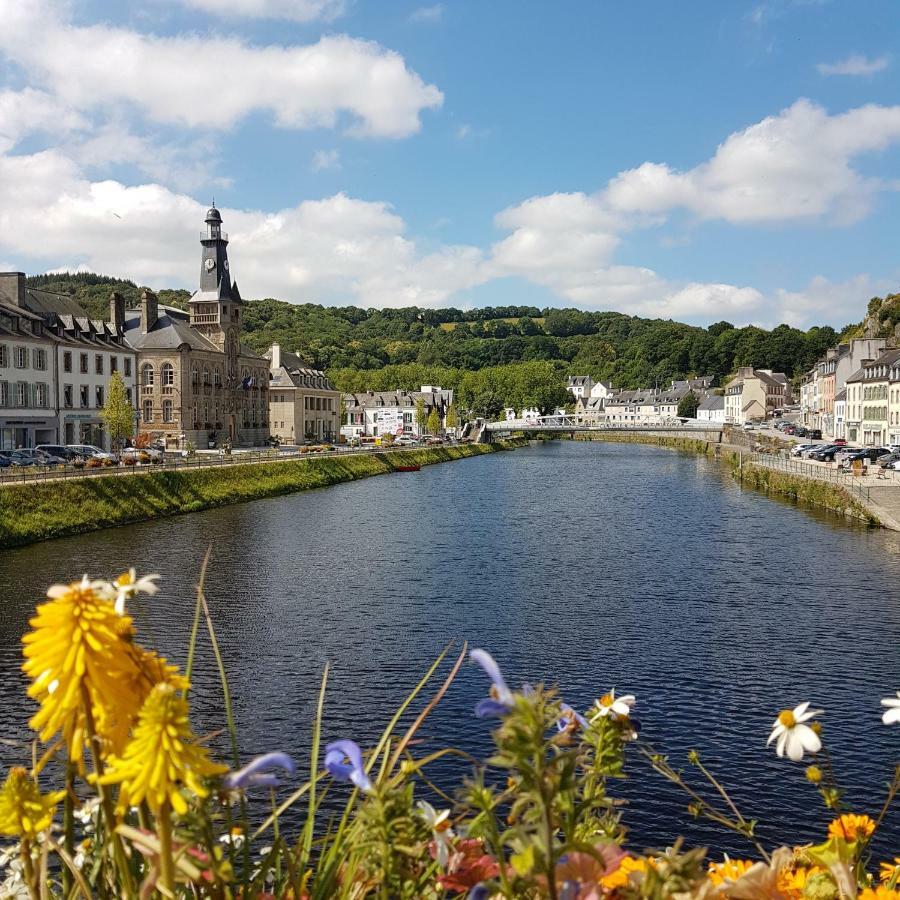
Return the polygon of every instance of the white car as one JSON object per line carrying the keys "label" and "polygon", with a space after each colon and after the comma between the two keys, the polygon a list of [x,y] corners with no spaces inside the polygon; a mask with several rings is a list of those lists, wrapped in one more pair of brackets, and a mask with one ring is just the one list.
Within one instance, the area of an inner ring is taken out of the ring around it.
{"label": "white car", "polygon": [[80,456],[86,459],[93,458],[102,460],[107,459],[111,460],[115,459],[114,454],[102,450],[94,445],[76,445],[67,445],[69,449],[73,450]]}
{"label": "white car", "polygon": [[131,457],[139,458],[142,454],[146,454],[152,460],[162,459],[163,454],[159,449],[150,447],[144,448],[139,448],[131,447],[124,449],[121,453],[121,458],[125,459]]}
{"label": "white car", "polygon": [[791,448],[791,456],[800,456],[805,451],[811,450],[819,445],[816,444],[798,444]]}

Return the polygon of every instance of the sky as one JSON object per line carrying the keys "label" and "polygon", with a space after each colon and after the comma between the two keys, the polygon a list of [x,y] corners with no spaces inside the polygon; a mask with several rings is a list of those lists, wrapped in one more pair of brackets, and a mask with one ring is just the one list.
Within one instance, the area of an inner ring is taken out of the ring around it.
{"label": "sky", "polygon": [[844,325],[862,318],[869,297],[900,290],[900,10],[897,0],[696,0],[682,4],[659,0],[443,0],[139,0],[0,0],[0,268],[31,273],[78,269],[125,277],[152,287],[197,287],[204,213],[214,197],[230,236],[231,269],[245,297],[373,307],[529,304],[607,310],[704,324],[725,319],[737,324]]}

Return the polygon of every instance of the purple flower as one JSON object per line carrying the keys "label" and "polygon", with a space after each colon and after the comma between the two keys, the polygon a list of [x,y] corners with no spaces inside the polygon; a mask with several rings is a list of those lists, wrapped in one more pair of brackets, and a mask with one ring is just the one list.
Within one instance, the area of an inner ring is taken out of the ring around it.
{"label": "purple flower", "polygon": [[468,896],[467,900],[489,900],[491,892],[485,884],[481,883],[472,888]]}
{"label": "purple flower", "polygon": [[557,722],[557,727],[559,732],[565,731],[573,720],[583,729],[588,729],[588,723],[586,719],[565,702],[561,702],[560,707],[561,715]]}
{"label": "purple flower", "polygon": [[513,694],[509,689],[496,662],[488,652],[482,649],[475,649],[470,652],[470,658],[482,668],[491,680],[490,697],[484,699],[477,704],[475,712],[477,717],[482,718],[497,716],[503,716],[511,711],[514,703]]}
{"label": "purple flower", "polygon": [[280,783],[278,777],[270,771],[278,767],[292,776],[296,771],[296,765],[290,756],[282,752],[271,752],[257,757],[240,770],[228,774],[224,780],[224,784],[227,789],[243,789],[251,787],[275,787]]}
{"label": "purple flower", "polygon": [[361,749],[355,742],[346,739],[333,742],[326,746],[324,765],[326,769],[336,780],[344,782],[351,782],[360,789],[367,792],[372,790],[373,786],[364,768]]}

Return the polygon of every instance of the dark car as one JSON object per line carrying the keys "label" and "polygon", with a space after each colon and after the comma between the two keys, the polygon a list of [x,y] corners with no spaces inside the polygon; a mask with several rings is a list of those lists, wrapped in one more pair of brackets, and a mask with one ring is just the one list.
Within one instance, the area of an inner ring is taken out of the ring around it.
{"label": "dark car", "polygon": [[832,444],[830,445],[826,445],[813,453],[809,454],[809,458],[819,461],[825,462],[828,461],[834,461],[836,453],[840,452],[844,447],[841,445]]}
{"label": "dark car", "polygon": [[886,468],[890,466],[894,463],[900,461],[900,452],[896,451],[887,453],[877,459],[876,463],[879,467]]}
{"label": "dark car", "polygon": [[866,448],[849,453],[845,456],[844,461],[851,464],[854,460],[862,460],[877,461],[881,456],[889,455],[891,451],[888,448],[879,447],[875,448]]}
{"label": "dark car", "polygon": [[12,464],[9,457],[0,452],[0,469],[10,467]]}
{"label": "dark car", "polygon": [[[822,440],[822,433],[820,429],[807,429],[806,437],[813,440]],[[835,444],[839,443],[838,441],[834,441]]]}
{"label": "dark car", "polygon": [[14,467],[23,467],[33,465],[33,464],[30,460],[20,456],[20,451],[9,451],[0,451],[0,455],[6,460],[9,466]]}
{"label": "dark car", "polygon": [[26,465],[30,465],[47,467],[51,467],[64,464],[64,460],[36,448],[34,449],[24,449],[15,451],[14,456],[22,461]]}
{"label": "dark car", "polygon": [[799,437],[809,437],[809,431],[803,426],[795,426],[793,434]]}
{"label": "dark car", "polygon": [[37,446],[35,450],[40,451],[68,463],[72,462],[82,457],[73,448],[61,445],[51,445],[43,444]]}

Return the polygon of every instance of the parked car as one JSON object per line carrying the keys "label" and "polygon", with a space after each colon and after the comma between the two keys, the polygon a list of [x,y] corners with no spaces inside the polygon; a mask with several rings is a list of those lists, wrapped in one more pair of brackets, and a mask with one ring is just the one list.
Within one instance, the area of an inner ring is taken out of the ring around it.
{"label": "parked car", "polygon": [[0,469],[12,467],[11,461],[8,456],[1,452],[0,453]]}
{"label": "parked car", "polygon": [[808,455],[811,459],[822,462],[829,462],[834,461],[836,453],[842,449],[842,445],[831,444],[822,446]]}
{"label": "parked car", "polygon": [[120,455],[122,459],[129,458],[134,458],[138,459],[144,454],[150,457],[151,460],[162,460],[163,452],[158,447],[152,446],[141,448],[130,447],[123,450]]}
{"label": "parked car", "polygon": [[800,456],[805,451],[814,449],[819,445],[808,443],[803,444],[798,444],[791,448],[790,454],[793,456]]}
{"label": "parked car", "polygon": [[876,465],[877,465],[883,468],[893,468],[896,462],[900,461],[900,451],[883,455],[876,460]]}
{"label": "parked car", "polygon": [[838,446],[847,446],[847,440],[843,438],[834,438],[832,443]]}
{"label": "parked car", "polygon": [[8,451],[0,451],[0,453],[8,462],[11,467],[23,467],[33,465],[32,461],[23,457],[20,457],[18,451],[6,450]]}
{"label": "parked car", "polygon": [[14,457],[19,459],[25,465],[51,467],[64,464],[64,460],[58,457],[35,448],[33,449],[21,449],[14,452]]}
{"label": "parked car", "polygon": [[43,444],[35,446],[35,450],[38,450],[60,459],[65,463],[71,463],[80,458],[80,454],[71,448],[63,445],[57,445]]}
{"label": "parked car", "polygon": [[68,448],[76,453],[81,458],[85,460],[92,458],[103,460],[108,459],[112,460],[115,459],[115,454],[104,451],[95,445],[74,445],[68,445]]}
{"label": "parked car", "polygon": [[[807,437],[811,440],[822,440],[822,433],[820,429],[807,429]],[[838,443],[836,440],[834,443]]]}
{"label": "parked car", "polygon": [[800,455],[803,458],[811,458],[813,454],[824,448],[827,445],[820,443],[811,445],[802,451]]}
{"label": "parked car", "polygon": [[883,447],[871,448],[857,449],[853,452],[846,453],[844,457],[844,463],[850,463],[856,459],[875,461],[881,457],[890,454],[890,450]]}

